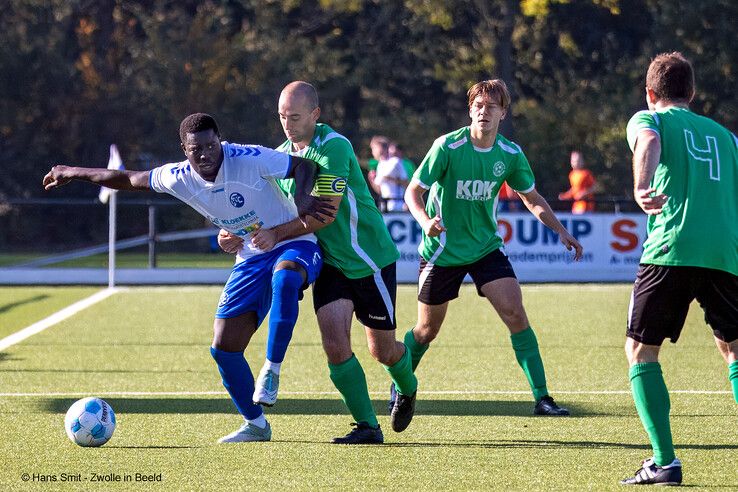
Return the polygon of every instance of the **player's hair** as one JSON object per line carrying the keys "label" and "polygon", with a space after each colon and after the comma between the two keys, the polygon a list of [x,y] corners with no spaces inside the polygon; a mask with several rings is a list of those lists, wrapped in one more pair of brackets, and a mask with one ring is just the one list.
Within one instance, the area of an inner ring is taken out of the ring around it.
{"label": "player's hair", "polygon": [[219,138],[220,136],[218,126],[214,118],[208,114],[204,113],[195,113],[188,116],[182,120],[179,131],[181,142],[185,142],[187,133],[195,133],[212,129]]}
{"label": "player's hair", "polygon": [[388,147],[390,142],[389,138],[386,137],[381,135],[376,135],[371,138],[370,142],[370,146],[379,145],[383,146],[384,147]]}
{"label": "player's hair", "polygon": [[694,72],[691,64],[679,51],[668,53],[661,53],[652,60],[649,66],[646,77],[646,86],[651,89],[659,100],[674,102],[690,102],[694,95],[695,85]]}
{"label": "player's hair", "polygon": [[319,106],[319,100],[316,88],[310,83],[302,81],[293,81],[287,85],[283,91],[289,91],[294,94],[298,94],[305,99],[311,111]]}
{"label": "player's hair", "polygon": [[475,98],[481,95],[487,95],[496,99],[499,103],[503,110],[507,109],[511,103],[511,99],[509,91],[504,81],[500,79],[492,79],[479,82],[473,85],[467,92],[468,98],[468,106],[471,107]]}

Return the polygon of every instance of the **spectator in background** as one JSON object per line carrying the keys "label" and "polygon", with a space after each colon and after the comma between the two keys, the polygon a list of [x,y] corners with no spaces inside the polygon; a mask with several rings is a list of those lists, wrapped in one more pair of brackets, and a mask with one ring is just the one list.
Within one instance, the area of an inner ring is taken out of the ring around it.
{"label": "spectator in background", "polygon": [[381,196],[380,188],[375,182],[376,175],[379,162],[389,158],[389,145],[390,141],[386,136],[376,135],[371,138],[370,146],[372,157],[368,162],[368,169],[367,178],[369,186],[377,196]]}
{"label": "spectator in background", "polygon": [[377,135],[371,139],[370,146],[373,158],[368,162],[369,170],[367,177],[370,186],[380,198],[379,208],[383,211],[399,211],[406,210],[404,202],[404,192],[411,175],[405,169],[401,155],[401,149],[399,149],[400,156],[390,154],[390,147],[394,146],[393,151],[398,152],[397,144],[392,143],[387,137]]}
{"label": "spectator in background", "polygon": [[569,175],[570,189],[558,195],[559,200],[573,200],[572,209],[572,213],[577,214],[581,214],[594,210],[595,204],[592,198],[595,181],[593,174],[587,169],[581,152],[577,150],[572,150],[570,157],[570,164],[572,169]]}
{"label": "spectator in background", "polygon": [[402,147],[398,142],[391,141],[388,146],[388,150],[390,157],[396,157],[400,159],[403,166],[408,177],[408,181],[412,177],[417,167],[415,163],[411,160],[404,157],[404,152]]}
{"label": "spectator in background", "polygon": [[409,178],[401,159],[398,157],[389,157],[388,159],[380,160],[378,164],[374,182],[379,189],[382,202],[381,210],[385,212],[395,212],[407,210],[404,200],[404,196],[405,190],[409,182]]}

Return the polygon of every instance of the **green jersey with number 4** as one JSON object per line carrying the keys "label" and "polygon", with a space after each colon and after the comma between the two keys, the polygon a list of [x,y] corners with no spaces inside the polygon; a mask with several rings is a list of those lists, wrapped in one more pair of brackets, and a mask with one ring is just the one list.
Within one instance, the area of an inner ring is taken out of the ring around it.
{"label": "green jersey with number 4", "polygon": [[[300,152],[291,152],[292,144],[288,139],[277,150],[313,160],[319,165],[318,176],[316,182],[317,194],[343,197],[333,223],[315,232],[324,255],[324,261],[340,270],[347,277],[353,279],[369,276],[397,260],[399,253],[388,231],[383,218],[371,196],[350,142],[326,124],[317,124],[313,138],[309,145]],[[294,194],[294,179],[280,181],[280,187],[289,194]]]}
{"label": "green jersey with number 4", "polygon": [[413,180],[425,189],[430,189],[425,211],[431,218],[439,216],[446,231],[435,237],[429,237],[423,232],[423,240],[418,250],[422,257],[429,262],[441,266],[460,266],[472,263],[504,245],[498,233],[496,214],[498,194],[503,182],[507,182],[510,187],[519,192],[527,193],[534,189],[534,177],[527,159],[519,146],[498,134],[493,146],[485,149],[472,145],[470,127],[464,127],[437,139],[413,176]]}
{"label": "green jersey with number 4", "polygon": [[672,106],[655,112],[640,111],[631,118],[627,126],[627,137],[630,148],[634,151],[638,134],[645,129],[659,136],[661,147],[660,161],[650,186],[669,197],[661,214],[648,216],[647,237],[640,263],[676,266],[695,266],[726,271],[738,276],[738,140],[730,131],[708,118],[695,114],[687,109]]}

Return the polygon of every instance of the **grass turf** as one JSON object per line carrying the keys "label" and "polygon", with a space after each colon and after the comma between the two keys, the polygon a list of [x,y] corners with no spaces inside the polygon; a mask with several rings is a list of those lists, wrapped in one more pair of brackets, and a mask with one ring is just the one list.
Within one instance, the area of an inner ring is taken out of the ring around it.
{"label": "grass turf", "polygon": [[[628,391],[627,368],[622,348],[630,287],[625,285],[524,285],[524,302],[539,340],[552,395],[575,415],[559,419],[533,417],[531,396],[510,347],[509,336],[492,309],[468,285],[451,305],[443,330],[417,369],[420,383],[416,417],[408,430],[401,434],[391,432],[385,405],[389,380],[384,370],[368,356],[362,329],[354,324],[353,347],[364,368],[385,435],[385,446],[344,447],[328,444],[331,437],[347,433],[351,419],[330,382],[308,292],[283,370],[278,405],[266,411],[274,431],[273,442],[218,446],[214,440],[240,426],[240,420],[223,389],[208,350],[213,312],[221,289],[213,287],[139,288],[125,290],[0,353],[0,393],[15,396],[0,396],[0,461],[0,490],[38,490],[41,481],[22,482],[22,473],[56,476],[55,488],[98,489],[92,473],[122,480],[105,484],[106,489],[137,490],[142,487],[159,490],[272,489],[376,490],[402,487],[411,490],[617,490],[617,480],[631,474],[651,452]],[[695,305],[678,345],[667,344],[661,356],[667,383],[672,393],[672,424],[678,456],[685,462],[685,483],[695,488],[738,488],[734,457],[738,448],[734,423],[738,411],[729,390],[726,368]],[[63,414],[75,399],[92,395],[104,397],[118,414],[118,427],[111,441],[102,448],[81,449],[68,441],[63,430]],[[95,289],[0,288],[0,326],[23,327],[54,311],[59,303],[76,301]],[[398,339],[415,320],[414,286],[398,288]],[[255,373],[263,361],[266,327],[258,331],[246,353]],[[160,476],[161,481],[135,482],[136,474]],[[61,482],[63,475],[80,478],[82,482]],[[57,305],[44,297],[50,290]],[[716,393],[685,393],[690,389]]]}

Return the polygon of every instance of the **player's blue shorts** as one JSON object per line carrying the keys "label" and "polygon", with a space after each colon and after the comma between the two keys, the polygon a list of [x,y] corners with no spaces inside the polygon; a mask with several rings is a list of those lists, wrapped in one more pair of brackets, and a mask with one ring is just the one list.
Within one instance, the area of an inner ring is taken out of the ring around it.
{"label": "player's blue shorts", "polygon": [[257,315],[257,327],[261,323],[271,308],[272,288],[272,276],[275,266],[282,261],[294,261],[303,267],[307,274],[307,279],[302,288],[303,290],[316,280],[322,266],[322,254],[318,245],[310,241],[293,241],[265,253],[253,256],[235,265],[225,286],[215,314],[215,318],[232,318],[253,310]]}

